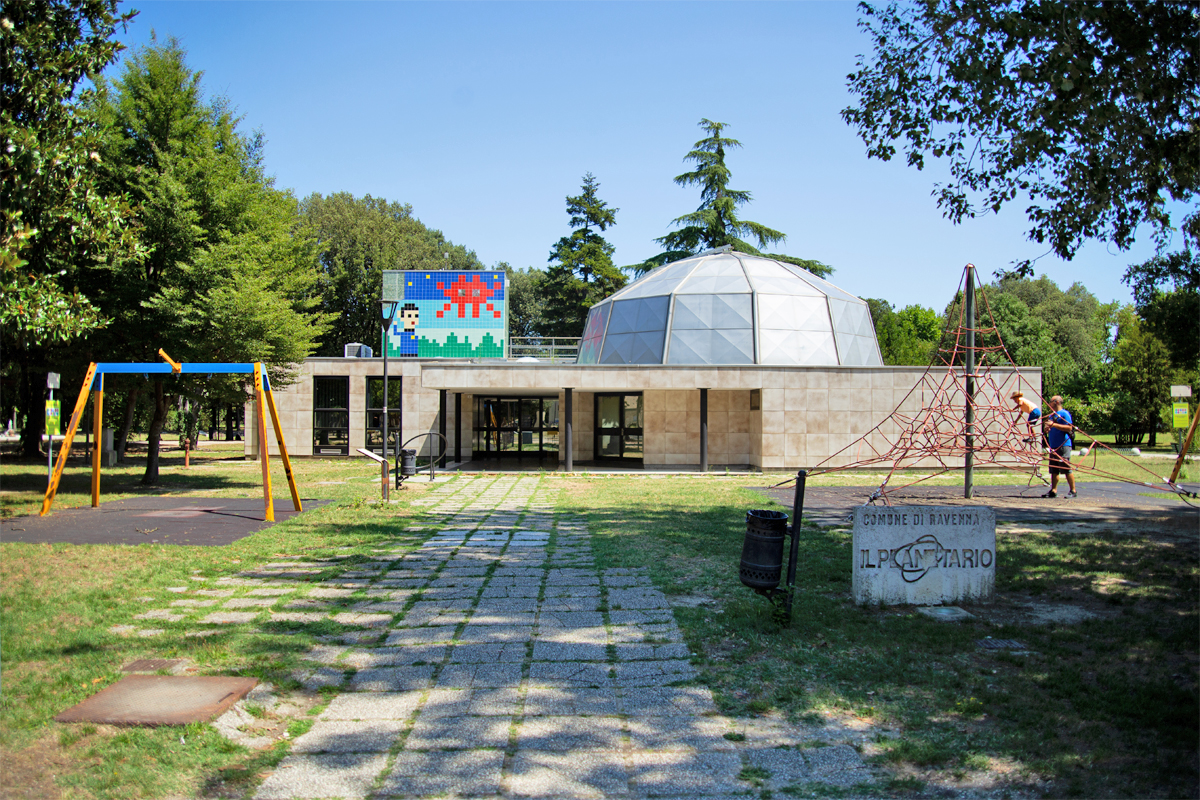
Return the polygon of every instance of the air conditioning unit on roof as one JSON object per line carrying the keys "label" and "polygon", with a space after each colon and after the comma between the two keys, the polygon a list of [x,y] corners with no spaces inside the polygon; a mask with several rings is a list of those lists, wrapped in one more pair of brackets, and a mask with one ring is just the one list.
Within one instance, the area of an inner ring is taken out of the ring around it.
{"label": "air conditioning unit on roof", "polygon": [[372,348],[361,343],[349,343],[344,346],[344,358],[373,358],[373,353]]}

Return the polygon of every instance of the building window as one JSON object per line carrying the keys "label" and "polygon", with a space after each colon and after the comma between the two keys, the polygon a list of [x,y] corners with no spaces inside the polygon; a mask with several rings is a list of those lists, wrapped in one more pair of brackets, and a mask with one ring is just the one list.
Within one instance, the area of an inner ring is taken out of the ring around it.
{"label": "building window", "polygon": [[[366,378],[367,400],[365,448],[382,455],[383,399],[383,377],[370,377]],[[401,433],[401,416],[402,384],[400,375],[388,378],[388,437],[389,445],[388,452],[393,455],[398,452],[399,444],[398,440]]]}
{"label": "building window", "polygon": [[644,457],[643,394],[597,393],[595,397],[594,431],[595,435],[595,457],[597,461],[616,460],[642,461]]}
{"label": "building window", "polygon": [[314,377],[313,455],[349,455],[349,376],[341,377]]}
{"label": "building window", "polygon": [[557,459],[559,447],[559,403],[557,397],[483,397],[477,395],[474,400],[474,458],[489,458],[512,457],[518,458]]}

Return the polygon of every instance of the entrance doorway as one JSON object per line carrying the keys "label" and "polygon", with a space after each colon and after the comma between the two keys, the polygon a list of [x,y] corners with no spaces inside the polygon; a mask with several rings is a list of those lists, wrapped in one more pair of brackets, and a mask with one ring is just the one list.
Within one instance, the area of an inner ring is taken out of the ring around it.
{"label": "entrance doorway", "polygon": [[511,397],[497,396],[489,397],[475,396],[474,401],[474,430],[473,459],[501,458],[558,459],[559,445],[559,403],[557,397]]}
{"label": "entrance doorway", "polygon": [[596,393],[595,398],[594,429],[595,435],[594,453],[596,461],[617,461],[642,464],[644,456],[643,414],[643,395],[639,393]]}

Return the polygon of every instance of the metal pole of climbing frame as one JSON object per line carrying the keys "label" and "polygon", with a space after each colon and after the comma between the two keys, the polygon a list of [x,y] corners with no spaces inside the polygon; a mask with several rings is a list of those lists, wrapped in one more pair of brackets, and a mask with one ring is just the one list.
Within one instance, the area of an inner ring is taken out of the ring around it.
{"label": "metal pole of climbing frame", "polygon": [[966,343],[964,371],[965,385],[965,441],[964,498],[969,499],[973,497],[973,448],[974,444],[975,358],[975,295],[974,264],[966,264],[966,273],[964,305],[965,313]]}

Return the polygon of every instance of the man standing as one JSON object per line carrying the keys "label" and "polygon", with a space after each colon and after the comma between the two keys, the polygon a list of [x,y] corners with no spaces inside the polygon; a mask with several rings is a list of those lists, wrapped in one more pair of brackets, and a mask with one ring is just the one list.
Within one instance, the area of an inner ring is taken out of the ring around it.
{"label": "man standing", "polygon": [[1065,474],[1069,489],[1068,498],[1077,497],[1076,487],[1070,460],[1074,428],[1071,414],[1063,408],[1063,397],[1054,395],[1049,402],[1051,413],[1043,418],[1043,426],[1049,452],[1049,468],[1051,479],[1051,490],[1042,496],[1052,498],[1057,497],[1056,490],[1060,474]]}

